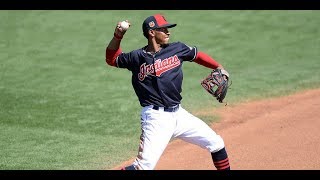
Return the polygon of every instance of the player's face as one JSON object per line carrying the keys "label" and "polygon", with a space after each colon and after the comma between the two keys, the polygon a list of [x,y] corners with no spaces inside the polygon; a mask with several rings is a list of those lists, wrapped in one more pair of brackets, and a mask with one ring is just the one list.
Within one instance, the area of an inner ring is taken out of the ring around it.
{"label": "player's face", "polygon": [[169,43],[169,39],[170,33],[167,27],[161,27],[163,28],[159,28],[155,29],[155,38],[157,43],[160,44],[167,44]]}

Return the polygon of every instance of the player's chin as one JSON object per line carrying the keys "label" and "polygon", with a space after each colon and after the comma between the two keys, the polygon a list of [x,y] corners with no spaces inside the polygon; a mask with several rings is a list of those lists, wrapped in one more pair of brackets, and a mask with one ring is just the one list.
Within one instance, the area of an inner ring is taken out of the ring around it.
{"label": "player's chin", "polygon": [[169,42],[169,38],[166,38],[164,39],[162,44],[168,44]]}

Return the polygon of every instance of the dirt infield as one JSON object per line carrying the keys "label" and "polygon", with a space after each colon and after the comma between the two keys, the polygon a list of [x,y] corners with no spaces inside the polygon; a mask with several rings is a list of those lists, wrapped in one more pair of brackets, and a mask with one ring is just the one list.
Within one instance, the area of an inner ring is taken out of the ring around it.
{"label": "dirt infield", "polygon": [[[229,156],[231,168],[237,170],[295,170],[320,169],[320,89],[315,90],[309,90],[285,97],[252,102],[243,103],[233,107],[226,106],[210,111],[212,114],[217,113],[222,117],[220,123],[214,123],[210,126],[223,137]],[[210,154],[206,150],[194,145],[179,140],[175,140],[169,144],[156,166],[156,170],[206,170],[215,169],[212,162]],[[112,169],[120,169],[122,166],[130,164],[134,159],[131,159]],[[198,112],[197,114],[204,114],[204,112]]]}

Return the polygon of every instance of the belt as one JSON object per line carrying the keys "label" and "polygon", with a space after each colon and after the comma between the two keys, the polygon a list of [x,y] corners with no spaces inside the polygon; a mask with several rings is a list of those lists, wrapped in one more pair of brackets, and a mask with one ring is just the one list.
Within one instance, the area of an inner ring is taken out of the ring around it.
{"label": "belt", "polygon": [[166,112],[175,112],[179,109],[179,105],[177,105],[173,107],[163,107],[155,106],[154,104],[153,109],[156,110],[162,110]]}

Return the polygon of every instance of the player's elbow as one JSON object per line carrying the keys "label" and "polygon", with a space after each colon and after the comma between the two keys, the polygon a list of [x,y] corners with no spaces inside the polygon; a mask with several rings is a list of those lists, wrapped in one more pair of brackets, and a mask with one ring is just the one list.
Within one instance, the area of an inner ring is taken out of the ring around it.
{"label": "player's elbow", "polygon": [[106,64],[111,65],[112,59],[111,60],[110,55],[109,57],[107,52],[105,58],[105,60]]}
{"label": "player's elbow", "polygon": [[116,66],[116,62],[117,58],[121,53],[121,49],[119,47],[117,50],[113,50],[108,48],[107,47],[105,56],[106,58],[106,63],[111,66]]}
{"label": "player's elbow", "polygon": [[106,58],[106,64],[110,65],[111,66],[116,66],[116,59],[108,58]]}

